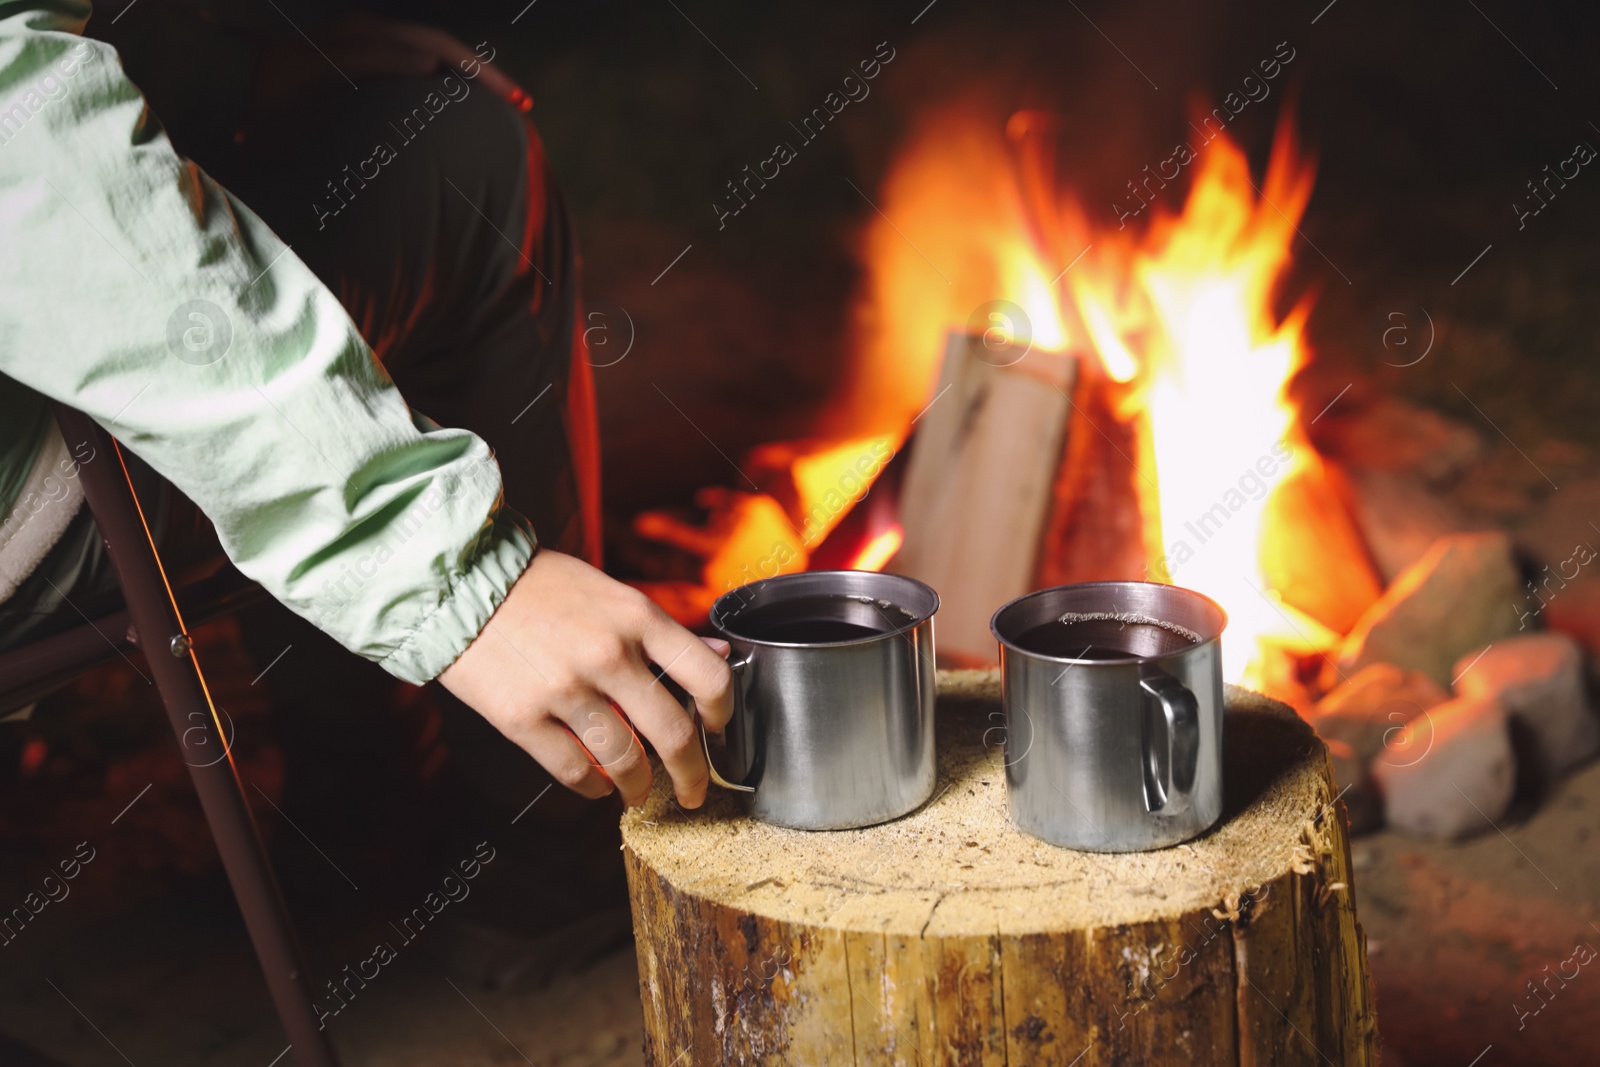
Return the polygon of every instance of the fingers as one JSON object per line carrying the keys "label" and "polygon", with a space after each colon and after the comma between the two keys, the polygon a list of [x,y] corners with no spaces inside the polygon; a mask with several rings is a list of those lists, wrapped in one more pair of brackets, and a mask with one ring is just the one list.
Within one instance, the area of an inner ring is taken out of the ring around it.
{"label": "fingers", "polygon": [[709,772],[694,719],[672,695],[641,663],[609,687],[610,694],[621,706],[631,722],[655,749],[672,781],[675,795],[684,808],[697,808],[703,803],[709,781]]}
{"label": "fingers", "polygon": [[614,787],[612,781],[596,767],[593,759],[572,733],[554,720],[542,719],[531,724],[521,737],[512,738],[563,786],[589,799],[597,799],[611,793]]}
{"label": "fingers", "polygon": [[[719,653],[727,647],[718,641],[715,648],[683,629],[643,596],[573,558],[542,549],[480,634],[438,678],[442,684],[527,750],[568,786],[587,796],[604,795],[612,783],[630,806],[643,803],[651,789],[651,767],[642,739],[648,739],[660,754],[680,803],[689,808],[703,804],[710,772],[698,737],[696,718],[680,705],[666,684],[668,678],[693,696],[700,719],[712,730],[725,728],[732,711],[731,671]],[[649,665],[659,665],[665,676],[658,681]]]}
{"label": "fingers", "polygon": [[673,621],[661,610],[650,604],[646,621],[641,630],[641,637],[646,656],[693,697],[700,717],[709,730],[718,731],[725,727],[733,713],[732,673],[726,661],[704,641]]}
{"label": "fingers", "polygon": [[646,753],[631,725],[604,697],[597,695],[560,713],[560,717],[588,755],[591,766],[617,787],[627,805],[641,805],[648,796],[652,782],[652,772]]}

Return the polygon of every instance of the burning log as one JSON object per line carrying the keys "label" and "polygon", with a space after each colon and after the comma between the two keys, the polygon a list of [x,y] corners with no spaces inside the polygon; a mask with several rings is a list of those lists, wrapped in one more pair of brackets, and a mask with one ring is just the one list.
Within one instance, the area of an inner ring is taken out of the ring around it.
{"label": "burning log", "polygon": [[1027,1064],[1033,1067],[1121,1063],[1374,1064],[1374,1009],[1362,933],[1354,912],[1348,844],[1325,749],[1289,710],[1243,690],[1229,689],[1225,814],[1217,829],[1187,845],[1145,853],[1097,854],[1053,848],[1015,830],[1006,818],[1003,755],[993,731],[999,685],[996,672],[947,672],[940,674],[940,776],[948,784],[930,804],[902,820],[865,830],[825,833],[785,830],[750,821],[728,794],[714,794],[703,810],[685,814],[660,786],[643,808],[630,810],[623,827],[646,1026],[646,1062],[656,1067],[680,1064]]}
{"label": "burning log", "polygon": [[937,392],[918,422],[900,502],[900,518],[906,534],[895,568],[938,589],[942,601],[937,627],[939,651],[957,662],[985,664],[995,660],[995,641],[988,629],[989,616],[1000,605],[1032,588],[1037,553],[1061,457],[1077,362],[1057,352],[1026,352],[1012,344],[1001,359],[985,344],[988,336],[956,331],[949,336]]}
{"label": "burning log", "polygon": [[1080,423],[1069,437],[1054,489],[1054,498],[1044,535],[1034,583],[1040,588],[1086,581],[1113,580],[1151,580],[1145,549],[1145,525],[1138,482],[1141,477],[1136,460],[1141,448],[1135,424],[1117,417],[1109,384],[1103,375],[1083,373],[1073,390],[1076,420]]}

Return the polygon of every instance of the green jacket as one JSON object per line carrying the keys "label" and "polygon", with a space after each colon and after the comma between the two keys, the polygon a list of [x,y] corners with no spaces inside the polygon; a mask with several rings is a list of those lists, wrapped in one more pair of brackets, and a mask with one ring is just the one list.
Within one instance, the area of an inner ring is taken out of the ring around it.
{"label": "green jacket", "polygon": [[476,636],[534,553],[535,537],[525,520],[502,505],[499,470],[483,441],[467,431],[440,428],[410,410],[332,293],[250,210],[174,151],[109,46],[81,38],[90,4],[65,0],[0,0],[0,521],[15,527],[52,502],[15,499],[52,425],[48,399],[61,400],[90,414],[198,505],[214,523],[225,551],[239,569],[353,651],[418,685],[442,672]]}

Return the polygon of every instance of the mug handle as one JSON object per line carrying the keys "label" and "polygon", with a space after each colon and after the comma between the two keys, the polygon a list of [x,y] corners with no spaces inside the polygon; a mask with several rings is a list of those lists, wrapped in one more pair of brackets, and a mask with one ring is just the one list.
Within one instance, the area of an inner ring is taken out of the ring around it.
{"label": "mug handle", "polygon": [[1165,722],[1166,748],[1165,771],[1163,775],[1158,751],[1152,747],[1148,731],[1145,737],[1144,783],[1147,810],[1154,814],[1173,815],[1188,811],[1192,804],[1192,794],[1198,767],[1199,745],[1199,707],[1195,695],[1177,679],[1164,673],[1153,672],[1140,679],[1141,689],[1159,703]]}
{"label": "mug handle", "polygon": [[[752,786],[728,781],[721,776],[716,768],[710,749],[708,734],[703,721],[696,715],[696,723],[706,760],[711,782],[718,787],[736,792],[753,793],[757,790]],[[728,661],[737,683],[738,677],[750,662],[750,657],[737,658]],[[736,684],[735,691],[737,701],[738,689]]]}

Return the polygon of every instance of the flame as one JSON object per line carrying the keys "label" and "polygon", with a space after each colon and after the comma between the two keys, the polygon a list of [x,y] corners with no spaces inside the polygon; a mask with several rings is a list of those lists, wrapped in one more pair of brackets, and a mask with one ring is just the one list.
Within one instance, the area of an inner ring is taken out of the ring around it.
{"label": "flame", "polygon": [[1139,371],[1139,363],[1123,341],[1120,333],[1112,319],[1105,301],[1091,296],[1082,296],[1079,305],[1083,313],[1084,323],[1094,350],[1098,353],[1108,375],[1116,382],[1131,382]]}
{"label": "flame", "polygon": [[1007,289],[1018,294],[1018,303],[1027,317],[1027,326],[1019,340],[1049,351],[1060,351],[1066,344],[1066,329],[1054,293],[1041,265],[1030,255],[1020,252],[1012,262],[1013,272],[1008,272]]}
{"label": "flame", "polygon": [[850,423],[867,432],[890,433],[902,441],[910,424],[932,396],[947,333],[953,327],[984,331],[1007,326],[982,313],[999,298],[1023,308],[1030,322],[1012,326],[1013,337],[1027,336],[1037,350],[1067,348],[1069,329],[1053,285],[1064,263],[1050,269],[1029,239],[1026,209],[1020,192],[1004,164],[1006,152],[980,118],[964,112],[935,115],[901,156],[885,180],[879,203],[885,212],[865,231],[863,252],[870,269],[860,325],[862,342],[841,409]]}
{"label": "flame", "polygon": [[[897,438],[881,435],[830,442],[772,442],[753,449],[742,467],[773,487],[773,491],[750,493],[712,486],[698,492],[695,503],[707,513],[701,522],[691,522],[671,512],[647,511],[634,518],[634,531],[647,540],[673,547],[700,560],[699,581],[642,581],[635,584],[680,623],[691,626],[703,623],[715,598],[741,585],[806,569],[812,554],[855,504],[860,501],[895,453]],[[853,568],[881,570],[901,547],[898,527],[880,532],[860,551]]]}
{"label": "flame", "polygon": [[724,593],[747,583],[806,568],[808,553],[781,503],[767,494],[738,492],[722,487],[706,487],[697,494],[696,503],[708,512],[704,522],[696,524],[668,511],[646,511],[634,517],[634,531],[646,540],[673,547],[702,562],[699,581],[675,580],[638,581],[633,584],[682,625],[703,625],[715,600]]}
{"label": "flame", "polygon": [[[1339,635],[1285,605],[1263,573],[1262,552],[1293,532],[1274,527],[1267,504],[1275,487],[1318,461],[1301,431],[1299,413],[1286,388],[1310,356],[1303,333],[1310,302],[1303,300],[1280,319],[1273,305],[1310,194],[1313,168],[1299,153],[1287,122],[1281,126],[1261,189],[1256,188],[1244,152],[1219,132],[1189,166],[1191,188],[1177,215],[1155,204],[1144,232],[1093,222],[1071,197],[1061,195],[1039,133],[1049,133],[1049,117],[1020,112],[1006,128],[1007,145],[988,121],[958,110],[935,116],[899,158],[882,187],[882,215],[865,238],[871,290],[856,392],[875,395],[879,410],[917,411],[930,393],[945,330],[973,327],[971,309],[1001,298],[1022,306],[1031,322],[1034,347],[1070,351],[1086,359],[1081,371],[1105,384],[1117,416],[1138,428],[1137,471],[1148,578],[1194,588],[1218,600],[1231,616],[1222,655],[1231,680],[1262,683],[1260,658],[1265,647],[1325,650]],[[1164,203],[1180,204],[1175,189]]]}
{"label": "flame", "polygon": [[[1148,579],[1192,587],[1217,599],[1230,614],[1222,655],[1229,678],[1289,697],[1294,657],[1329,650],[1341,635],[1285,602],[1263,562],[1299,551],[1299,530],[1273,504],[1278,487],[1295,478],[1322,476],[1321,461],[1305,438],[1287,387],[1309,358],[1304,332],[1310,301],[1302,300],[1280,318],[1273,305],[1311,189],[1313,168],[1300,154],[1287,124],[1281,126],[1261,188],[1256,188],[1244,152],[1219,132],[1188,166],[1189,192],[1179,211],[1177,189],[1153,205],[1144,230],[1093,223],[1073,199],[1060,193],[1042,135],[1052,132],[1048,116],[1022,112],[1001,132],[969,111],[936,114],[890,170],[864,241],[869,287],[859,325],[863,345],[833,415],[834,437],[818,442],[779,442],[756,449],[746,459],[761,491],[705,490],[699,501],[710,513],[702,526],[654,512],[635,520],[639,533],[698,555],[704,564],[699,583],[663,582],[644,587],[685,623],[702,620],[712,598],[740,583],[801,569],[901,445],[932,394],[947,331],[966,328],[1002,349],[1019,343],[1028,354],[1076,354],[1085,386],[1104,390],[1096,411],[1111,411],[1137,442],[1133,455]],[[850,562],[856,569],[881,570],[901,548],[903,530],[878,527]],[[1092,433],[1100,427],[1083,424],[1069,432]]]}
{"label": "flame", "polygon": [[903,529],[898,525],[893,525],[879,533],[869,541],[851,562],[848,569],[872,571],[882,571],[899,551],[904,541]]}
{"label": "flame", "polygon": [[790,464],[790,472],[801,512],[800,529],[805,546],[814,547],[826,537],[848,511],[867,491],[897,443],[893,438],[881,436],[850,439],[797,456]]}
{"label": "flame", "polygon": [[1230,141],[1220,138],[1203,156],[1181,216],[1156,220],[1133,265],[1135,290],[1148,301],[1150,316],[1142,347],[1143,412],[1156,499],[1145,503],[1159,518],[1152,571],[1159,580],[1174,580],[1218,599],[1231,615],[1222,653],[1236,680],[1260,684],[1259,642],[1305,627],[1270,590],[1260,562],[1266,541],[1282,532],[1266,526],[1266,501],[1272,489],[1300,469],[1310,448],[1299,432],[1299,413],[1285,389],[1308,357],[1302,332],[1308,308],[1304,303],[1280,322],[1272,312],[1273,294],[1310,193],[1311,169],[1299,161],[1287,125],[1281,129],[1263,189],[1258,198],[1244,154]]}

